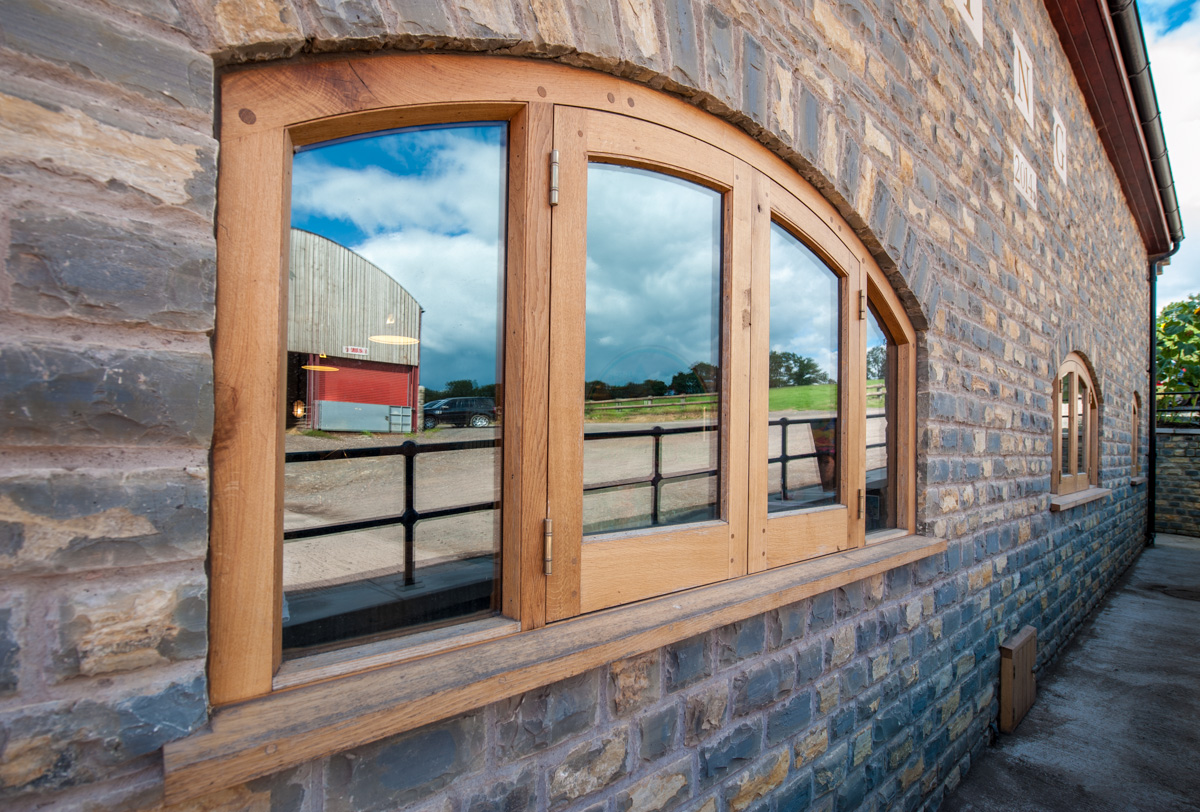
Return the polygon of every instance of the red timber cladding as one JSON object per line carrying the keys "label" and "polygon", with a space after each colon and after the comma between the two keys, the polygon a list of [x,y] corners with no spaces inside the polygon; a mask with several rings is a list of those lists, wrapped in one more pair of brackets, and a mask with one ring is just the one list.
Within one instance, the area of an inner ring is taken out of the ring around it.
{"label": "red timber cladding", "polygon": [[414,385],[416,368],[410,366],[341,358],[318,359],[311,355],[309,363],[337,366],[338,372],[312,372],[315,400],[402,406],[414,405],[412,395]]}

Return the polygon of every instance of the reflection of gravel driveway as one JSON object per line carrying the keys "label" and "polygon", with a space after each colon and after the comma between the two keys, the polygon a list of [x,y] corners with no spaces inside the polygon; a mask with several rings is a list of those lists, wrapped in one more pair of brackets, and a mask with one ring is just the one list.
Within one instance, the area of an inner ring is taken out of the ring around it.
{"label": "reflection of gravel driveway", "polygon": [[[285,465],[284,525],[286,530],[403,513],[404,509],[404,457],[396,456]],[[403,565],[403,528],[399,525],[286,543],[284,550],[285,585],[288,590],[342,582],[399,571]],[[416,456],[416,509],[422,510],[495,501],[499,496],[498,456],[495,449],[473,449]],[[424,522],[417,525],[415,555],[417,564],[486,553],[499,547],[498,512],[486,511]],[[591,485],[651,475],[653,442],[651,437],[588,440],[584,445],[585,482]],[[410,439],[420,444],[490,439],[499,435],[498,426],[485,429],[447,428],[414,436],[338,434],[328,439],[288,433],[284,441],[289,452],[400,445]],[[718,451],[715,433],[697,433],[663,437],[663,474],[717,467]],[[588,496],[585,502],[585,523],[598,528],[607,520],[628,521],[649,511],[648,487]],[[661,507],[664,513],[687,510],[714,498],[712,479],[664,484]],[[814,460],[794,461],[789,467],[789,484],[794,487],[819,483]],[[814,451],[811,432],[806,425],[789,426],[789,452],[801,453]],[[587,423],[584,429],[589,433],[650,429],[653,423]],[[873,414],[867,421],[868,443],[883,442],[886,425],[881,415]],[[770,418],[831,417],[830,412],[773,412]],[[781,431],[777,426],[768,431],[770,455],[779,454]],[[885,448],[868,453],[868,468],[885,465]],[[779,489],[779,465],[770,473],[771,487]],[[701,425],[699,420],[666,425]]]}

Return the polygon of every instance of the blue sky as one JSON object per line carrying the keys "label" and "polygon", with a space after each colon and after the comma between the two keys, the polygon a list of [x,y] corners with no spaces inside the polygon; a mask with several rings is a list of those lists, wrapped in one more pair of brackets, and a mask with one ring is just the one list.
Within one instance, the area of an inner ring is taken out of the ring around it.
{"label": "blue sky", "polygon": [[1196,88],[1200,78],[1200,0],[1139,0],[1139,7],[1167,142],[1177,194],[1180,202],[1185,236],[1181,249],[1159,279],[1158,297],[1160,306],[1200,292],[1200,149],[1200,93]]}

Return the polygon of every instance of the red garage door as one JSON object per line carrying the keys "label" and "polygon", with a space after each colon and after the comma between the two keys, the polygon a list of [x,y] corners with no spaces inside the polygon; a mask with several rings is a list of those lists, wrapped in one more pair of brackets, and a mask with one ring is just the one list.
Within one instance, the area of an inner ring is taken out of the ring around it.
{"label": "red garage door", "polygon": [[321,364],[338,367],[338,372],[310,372],[315,400],[320,400],[400,406],[411,406],[411,384],[414,368],[409,366],[340,358],[329,358],[317,360],[316,356],[310,356],[312,364]]}

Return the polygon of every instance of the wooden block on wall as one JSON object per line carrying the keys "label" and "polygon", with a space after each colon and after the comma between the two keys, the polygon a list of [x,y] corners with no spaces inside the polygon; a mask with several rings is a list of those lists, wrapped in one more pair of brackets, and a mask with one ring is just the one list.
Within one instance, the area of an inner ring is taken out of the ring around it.
{"label": "wooden block on wall", "polygon": [[1008,733],[1014,730],[1032,706],[1036,696],[1036,686],[1033,672],[1037,653],[1037,632],[1033,626],[1026,626],[1016,634],[1001,644],[1000,709],[999,727],[1002,732]]}

